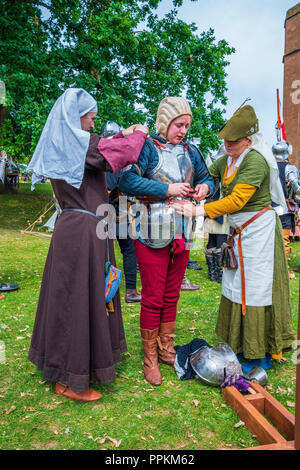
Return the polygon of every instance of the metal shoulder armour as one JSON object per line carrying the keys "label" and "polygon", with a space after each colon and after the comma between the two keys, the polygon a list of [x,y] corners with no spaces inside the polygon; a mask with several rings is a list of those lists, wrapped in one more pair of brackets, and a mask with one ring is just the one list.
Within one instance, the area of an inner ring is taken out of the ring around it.
{"label": "metal shoulder armour", "polygon": [[299,173],[297,167],[293,165],[289,164],[287,164],[285,168],[285,177],[289,185],[290,189],[289,193],[293,193],[299,196],[300,192],[300,184]]}
{"label": "metal shoulder armour", "polygon": [[191,355],[190,360],[191,365],[196,374],[204,383],[215,386],[219,386],[224,382],[226,378],[237,374],[242,375],[242,368],[236,356],[230,347],[230,346],[225,343],[219,343],[218,348],[213,348],[205,346]]}
{"label": "metal shoulder armour", "polygon": [[121,128],[116,122],[112,121],[108,121],[102,126],[100,136],[103,138],[108,138],[113,136],[122,130],[121,129]]}

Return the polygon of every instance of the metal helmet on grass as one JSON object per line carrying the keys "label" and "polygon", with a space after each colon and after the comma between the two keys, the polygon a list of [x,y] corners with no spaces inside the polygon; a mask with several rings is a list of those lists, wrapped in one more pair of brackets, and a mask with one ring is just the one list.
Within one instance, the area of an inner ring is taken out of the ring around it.
{"label": "metal helmet on grass", "polygon": [[219,386],[224,382],[227,377],[235,375],[243,375],[242,368],[236,356],[230,347],[230,346],[225,343],[219,343],[218,348],[206,347],[202,348],[191,355],[190,362],[193,369],[204,383],[215,386]]}

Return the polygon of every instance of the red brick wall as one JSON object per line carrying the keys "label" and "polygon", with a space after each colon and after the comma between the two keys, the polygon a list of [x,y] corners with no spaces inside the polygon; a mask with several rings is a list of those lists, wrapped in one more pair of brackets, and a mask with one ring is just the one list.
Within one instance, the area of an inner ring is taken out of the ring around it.
{"label": "red brick wall", "polygon": [[284,83],[283,106],[283,116],[286,132],[287,141],[293,145],[293,153],[289,160],[298,167],[300,167],[300,2],[296,6],[287,11],[285,26],[285,51],[283,60],[284,62]]}

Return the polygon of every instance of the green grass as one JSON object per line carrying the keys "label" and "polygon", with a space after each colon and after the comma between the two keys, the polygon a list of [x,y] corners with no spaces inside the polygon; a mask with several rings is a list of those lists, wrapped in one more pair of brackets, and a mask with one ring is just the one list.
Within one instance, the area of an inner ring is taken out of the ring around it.
{"label": "green grass", "polygon": [[[107,385],[92,384],[103,396],[99,402],[86,404],[59,397],[54,392],[54,384],[44,381],[41,374],[27,359],[42,275],[50,240],[27,235],[22,235],[20,231],[42,214],[52,193],[50,185],[40,185],[34,195],[21,184],[20,192],[0,196],[0,280],[19,283],[20,287],[18,291],[7,293],[0,303],[0,341],[5,343],[6,361],[0,364],[0,449],[64,449],[73,450],[120,449],[184,450],[207,449],[237,449],[259,445],[245,426],[234,427],[241,420],[222,398],[220,389],[207,386],[196,379],[181,382],[172,368],[161,364],[163,382],[160,387],[153,387],[144,380],[142,372],[142,352],[139,331],[139,304],[125,304],[124,299],[124,283],[121,288],[124,324],[129,352],[122,355],[122,362],[117,365],[117,378],[114,383]],[[205,239],[198,239],[196,245],[198,249],[191,253],[191,259],[198,259],[203,267],[202,271],[187,271],[188,279],[201,285],[201,290],[193,292],[182,292],[178,306],[176,344],[186,344],[196,337],[202,338],[214,346],[219,342],[214,332],[222,286],[208,281],[203,251]],[[293,350],[285,355],[287,362],[268,371],[269,380],[268,391],[294,414],[295,390],[295,366],[291,360]],[[298,278],[290,279],[294,328],[296,333],[298,303]],[[299,263],[300,243],[293,243],[290,270]],[[122,259],[117,244],[116,253],[118,262],[122,267]]]}

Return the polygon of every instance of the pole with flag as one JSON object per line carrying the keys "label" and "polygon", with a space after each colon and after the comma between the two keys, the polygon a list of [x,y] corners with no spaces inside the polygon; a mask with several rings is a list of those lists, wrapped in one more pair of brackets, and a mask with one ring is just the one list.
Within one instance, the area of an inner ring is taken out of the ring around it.
{"label": "pole with flag", "polygon": [[281,120],[280,114],[281,104],[279,96],[279,89],[277,89],[277,122],[275,126],[276,131],[277,139],[278,142],[282,140],[286,141],[286,136],[284,122],[282,121]]}

